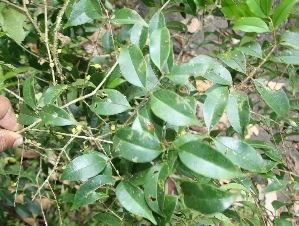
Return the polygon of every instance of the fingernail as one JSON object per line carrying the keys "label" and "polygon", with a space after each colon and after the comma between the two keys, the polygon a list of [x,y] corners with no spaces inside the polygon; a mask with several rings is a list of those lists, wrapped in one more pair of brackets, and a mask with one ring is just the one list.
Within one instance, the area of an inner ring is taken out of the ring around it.
{"label": "fingernail", "polygon": [[18,146],[22,144],[23,144],[23,138],[22,137],[17,139],[14,141],[12,148],[13,146],[13,148]]}

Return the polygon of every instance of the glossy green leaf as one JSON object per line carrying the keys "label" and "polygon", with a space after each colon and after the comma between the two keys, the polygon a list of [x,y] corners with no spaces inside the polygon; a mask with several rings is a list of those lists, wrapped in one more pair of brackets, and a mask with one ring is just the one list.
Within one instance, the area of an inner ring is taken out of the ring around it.
{"label": "glossy green leaf", "polygon": [[204,103],[204,107],[203,112],[204,120],[209,131],[210,130],[220,121],[220,120],[225,110],[227,104],[229,93],[227,87],[218,87],[213,90],[207,93],[207,97]]}
{"label": "glossy green leaf", "polygon": [[146,175],[145,181],[144,188],[145,199],[149,207],[155,212],[162,216],[164,216],[163,211],[164,207],[165,195],[165,185],[166,179],[168,175],[168,165],[166,164],[160,164],[152,166]]}
{"label": "glossy green leaf", "polygon": [[184,144],[189,142],[192,141],[198,140],[201,141],[205,138],[204,137],[197,135],[191,134],[188,134],[181,136],[177,138],[177,139],[172,142],[171,147],[171,148],[176,149],[177,149]]}
{"label": "glossy green leaf", "polygon": [[281,53],[274,57],[270,58],[271,61],[278,63],[288,64],[299,65],[299,50],[284,50],[286,51],[282,51]]}
{"label": "glossy green leaf", "polygon": [[273,12],[273,25],[276,30],[285,20],[288,16],[289,14],[296,2],[299,2],[296,0],[282,0],[278,5]]}
{"label": "glossy green leaf", "polygon": [[35,89],[35,78],[33,76],[28,76],[24,82],[23,87],[23,95],[25,103],[29,106],[34,109],[36,108],[36,104]]}
{"label": "glossy green leaf", "polygon": [[165,64],[163,68],[163,70],[166,72],[164,73],[169,73],[172,69],[174,65],[174,58],[173,43],[174,42],[170,41],[170,50],[169,55]]}
{"label": "glossy green leaf", "polygon": [[113,41],[111,32],[105,32],[105,33],[102,38],[102,46],[104,50],[108,53],[112,53],[113,52],[115,48],[114,47],[114,43]]}
{"label": "glossy green leaf", "polygon": [[105,225],[110,226],[122,226],[122,222],[116,217],[109,213],[99,213],[95,215],[92,218],[96,220],[98,220],[104,223]]}
{"label": "glossy green leaf", "polygon": [[213,148],[207,144],[197,140],[194,140],[179,146],[179,157],[182,162],[186,167],[194,172],[204,176],[216,179],[225,179],[234,178],[242,176],[242,175],[229,159],[227,159],[224,155]]}
{"label": "glossy green leaf", "polygon": [[284,32],[280,37],[280,43],[281,45],[290,47],[294,49],[299,50],[299,33],[295,32]]}
{"label": "glossy green leaf", "polygon": [[175,211],[178,200],[178,197],[169,195],[165,195],[164,209],[163,209],[166,216],[166,218],[164,217],[158,217],[157,221],[158,223],[158,225],[166,225],[173,217],[173,215]]}
{"label": "glossy green leaf", "polygon": [[244,53],[237,49],[226,53],[220,54],[217,55],[218,58],[227,65],[233,69],[240,72],[245,74],[246,72],[246,59]]}
{"label": "glossy green leaf", "polygon": [[252,41],[254,42],[250,42],[246,43],[240,47],[239,46],[239,50],[241,50],[244,54],[259,58],[262,58],[262,50],[260,44],[258,42]]}
{"label": "glossy green leaf", "polygon": [[44,123],[46,123],[55,126],[56,126],[77,125],[78,123],[74,118],[69,115],[66,111],[61,108],[54,105],[46,105],[42,110],[40,113],[40,117]]}
{"label": "glossy green leaf", "polygon": [[146,58],[147,70],[146,85],[146,89],[149,91],[153,92],[159,89],[160,83],[158,77],[160,75],[158,71],[159,69],[158,70],[154,64],[153,64],[149,58]]}
{"label": "glossy green leaf", "polygon": [[118,91],[117,90],[109,89],[104,89],[99,91],[98,91],[96,95],[93,96],[93,101],[91,106],[90,107],[91,110],[96,113],[100,115],[114,115],[125,111],[131,109],[131,107],[127,100],[125,96]]}
{"label": "glossy green leaf", "polygon": [[196,16],[196,5],[193,0],[182,0],[183,3],[185,7],[185,11],[186,13],[191,15]]}
{"label": "glossy green leaf", "polygon": [[64,28],[66,28],[72,26],[76,26],[84,24],[88,22],[92,19],[86,15],[86,13],[85,6],[91,1],[87,0],[81,0],[75,4],[73,8],[68,21],[65,25]]}
{"label": "glossy green leaf", "polygon": [[18,118],[18,122],[23,125],[30,125],[35,122],[39,120],[39,116],[32,110],[28,107],[26,106],[28,105],[22,104],[20,110],[20,114]]}
{"label": "glossy green leaf", "polygon": [[150,51],[150,55],[151,59],[156,66],[161,70],[166,62],[170,52],[170,46],[171,48],[170,41],[170,34],[167,28],[165,26],[164,28],[158,29],[153,31],[150,37],[150,47],[149,45]]}
{"label": "glossy green leaf", "polygon": [[226,156],[235,165],[252,172],[265,173],[266,173],[265,163],[263,159],[259,153],[253,148],[244,142],[245,141],[240,140],[230,137],[222,137],[218,138],[215,138],[214,141],[216,146],[218,150]]}
{"label": "glossy green leaf", "polygon": [[146,87],[146,71],[147,69],[146,62],[141,51],[137,45],[131,44],[124,48],[121,52],[119,56],[119,64],[122,74],[127,81],[136,86],[141,87]]}
{"label": "glossy green leaf", "polygon": [[94,191],[106,184],[114,185],[115,181],[111,176],[102,175],[98,175],[89,179],[82,185],[80,187],[76,192],[73,204],[70,210],[74,210],[80,207],[93,203],[99,199],[108,197],[107,195],[103,193],[98,193]]}
{"label": "glossy green leaf", "polygon": [[293,226],[293,223],[292,222],[285,219],[279,218],[275,218],[274,221],[275,226]]}
{"label": "glossy green leaf", "polygon": [[166,27],[166,24],[164,16],[162,12],[160,11],[159,11],[155,13],[152,17],[149,24],[149,29],[151,35],[153,31]]}
{"label": "glossy green leaf", "polygon": [[188,32],[188,28],[184,23],[177,21],[167,21],[166,25],[168,29],[180,32]]}
{"label": "glossy green leaf", "polygon": [[265,9],[264,9],[262,4],[264,3],[262,2],[266,0],[246,0],[246,2],[251,12],[252,12],[257,16],[261,18],[267,18],[268,16],[267,12],[264,12]]}
{"label": "glossy green leaf", "polygon": [[112,23],[117,25],[126,24],[131,24],[136,25],[134,24],[139,24],[143,26],[148,27],[148,25],[141,17],[137,12],[131,9],[125,8],[123,8],[119,10],[112,16],[111,21]]}
{"label": "glossy green leaf", "polygon": [[8,5],[1,10],[0,11],[0,16],[2,19],[1,24],[3,31],[7,32],[10,38],[11,38],[16,42],[19,44],[25,39],[26,35],[25,31],[24,30],[23,25],[27,17],[26,17],[25,13],[13,7],[8,6]]}
{"label": "glossy green leaf", "polygon": [[44,95],[44,103],[45,105],[49,104],[53,104],[54,102],[62,93],[64,91],[67,89],[67,86],[62,84],[61,84],[54,86],[50,86],[46,91]]}
{"label": "glossy green leaf", "polygon": [[190,208],[205,214],[210,214],[214,213],[221,212],[230,207],[239,194],[235,194],[227,192],[207,184],[198,184],[190,182],[184,181],[186,182],[182,182],[181,187],[183,191],[184,197],[184,202],[186,206]]}
{"label": "glossy green leaf", "polygon": [[99,155],[95,154],[84,154],[72,160],[66,167],[61,177],[61,180],[67,180],[71,181],[84,180],[95,176],[101,172],[103,171],[106,166],[107,163],[105,159],[101,158]]}
{"label": "glossy green leaf", "polygon": [[288,98],[286,94],[283,90],[276,91],[272,91],[266,88],[264,84],[264,80],[260,79],[255,79],[254,82],[256,88],[261,95],[262,97],[269,106],[273,109],[275,113],[282,117],[287,116],[290,108],[290,107]]}
{"label": "glossy green leaf", "polygon": [[146,6],[151,7],[155,7],[156,5],[156,4],[155,0],[142,0],[142,1]]}
{"label": "glossy green leaf", "polygon": [[145,199],[144,193],[140,188],[133,185],[129,182],[125,181],[121,181],[116,188],[115,192],[118,200],[122,204],[125,209],[132,213],[145,218],[149,220],[154,224],[156,225],[157,223],[151,211],[147,205]]}
{"label": "glossy green leaf", "polygon": [[250,119],[250,109],[248,96],[244,93],[240,92],[232,92],[229,96],[227,106],[227,114],[229,121],[231,125],[237,133],[241,134],[243,136],[247,126],[248,126]]}
{"label": "glossy green leaf", "polygon": [[245,140],[245,142],[254,148],[261,149],[268,157],[277,162],[283,163],[283,159],[280,153],[271,145],[263,141],[251,140]]}
{"label": "glossy green leaf", "polygon": [[148,36],[148,28],[138,24],[135,24],[132,28],[130,32],[130,39],[131,43],[137,45],[141,49],[145,46]]}
{"label": "glossy green leaf", "polygon": [[260,2],[263,12],[268,16],[269,16],[272,8],[273,0],[261,0]]}
{"label": "glossy green leaf", "polygon": [[229,71],[224,67],[215,59],[211,57],[204,55],[200,55],[191,59],[189,62],[190,65],[201,65],[201,66],[197,68],[199,75],[202,76],[208,80],[221,85],[232,85],[232,79]]}
{"label": "glossy green leaf", "polygon": [[241,17],[245,16],[243,10],[241,6],[240,8],[240,2],[232,0],[222,0],[221,3],[222,10],[225,14],[227,18],[232,19],[237,19]]}
{"label": "glossy green leaf", "polygon": [[276,180],[278,179],[274,180],[271,184],[266,185],[268,186],[264,188],[263,193],[267,193],[277,191],[279,191],[283,189],[287,186],[289,182],[286,180]]}
{"label": "glossy green leaf", "polygon": [[85,5],[84,7],[86,15],[92,19],[98,19],[102,18],[103,15],[102,10],[100,4],[97,0],[87,0]]}
{"label": "glossy green leaf", "polygon": [[186,126],[199,123],[195,116],[195,112],[190,105],[184,98],[173,92],[168,90],[160,90],[155,92],[150,101],[151,108],[155,115],[167,122],[173,125]]}
{"label": "glossy green leaf", "polygon": [[158,139],[154,136],[147,132],[143,131],[139,131],[133,130],[129,128],[125,128],[118,131],[115,135],[113,140],[113,144],[116,154],[132,162],[139,162],[137,163],[149,162],[158,157],[162,152],[162,146]]}
{"label": "glossy green leaf", "polygon": [[236,21],[233,27],[233,29],[240,30],[246,32],[262,33],[266,32],[270,32],[269,28],[265,22],[261,19],[256,17],[243,17]]}

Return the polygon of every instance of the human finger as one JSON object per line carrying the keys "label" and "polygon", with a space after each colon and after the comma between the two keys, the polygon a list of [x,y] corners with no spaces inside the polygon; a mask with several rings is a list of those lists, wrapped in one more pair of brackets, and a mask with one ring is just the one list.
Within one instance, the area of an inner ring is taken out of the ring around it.
{"label": "human finger", "polygon": [[0,152],[4,151],[4,150],[18,146],[22,144],[23,143],[23,139],[21,135],[17,133],[10,131],[2,129],[0,129]]}
{"label": "human finger", "polygon": [[17,124],[17,119],[13,109],[9,100],[9,99],[3,96],[0,96],[0,127],[1,127],[7,130],[16,131],[22,128],[22,127],[18,122]]}

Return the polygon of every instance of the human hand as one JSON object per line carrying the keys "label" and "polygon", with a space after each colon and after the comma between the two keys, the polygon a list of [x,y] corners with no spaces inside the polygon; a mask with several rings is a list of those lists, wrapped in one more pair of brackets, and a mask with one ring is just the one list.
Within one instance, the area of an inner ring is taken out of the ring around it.
{"label": "human hand", "polygon": [[13,109],[10,102],[6,97],[2,96],[0,96],[0,152],[1,152],[7,149],[21,145],[23,143],[23,139],[21,135],[17,133],[13,132],[22,128],[22,126],[21,125],[17,123],[17,119]]}

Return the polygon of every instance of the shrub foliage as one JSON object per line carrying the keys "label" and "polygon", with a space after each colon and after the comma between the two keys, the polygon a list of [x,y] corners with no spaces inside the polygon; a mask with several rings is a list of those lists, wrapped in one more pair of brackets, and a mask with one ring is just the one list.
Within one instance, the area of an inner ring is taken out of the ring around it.
{"label": "shrub foliage", "polygon": [[[217,225],[265,225],[273,222],[277,225],[291,225],[297,218],[295,195],[298,189],[299,177],[290,161],[290,156],[299,152],[296,140],[299,128],[297,91],[299,87],[298,73],[299,57],[298,10],[297,0],[283,0],[275,4],[273,0],[160,0],[141,0],[148,12],[145,17],[141,17],[133,2],[100,0],[14,1],[0,0],[0,93],[9,97],[18,113],[18,121],[25,126],[21,132],[26,139],[23,147],[1,153],[0,221],[10,223],[19,219],[51,225],[67,225],[83,223],[90,225]],[[204,30],[206,18],[228,22],[226,28],[210,33]],[[267,206],[262,196],[279,191],[286,193],[289,198],[286,202],[275,200]],[[196,17],[202,24],[193,35],[189,33],[187,25],[179,17],[186,18],[187,23]],[[199,53],[193,56],[187,51],[190,43],[196,44],[199,49],[209,50],[207,55]],[[186,42],[178,52],[176,37],[182,37]],[[196,41],[196,33],[204,33],[204,41]],[[229,121],[223,126],[219,126],[226,117]],[[210,35],[216,35],[218,40],[209,39]],[[260,181],[267,181],[262,187]]]}

